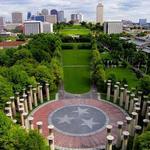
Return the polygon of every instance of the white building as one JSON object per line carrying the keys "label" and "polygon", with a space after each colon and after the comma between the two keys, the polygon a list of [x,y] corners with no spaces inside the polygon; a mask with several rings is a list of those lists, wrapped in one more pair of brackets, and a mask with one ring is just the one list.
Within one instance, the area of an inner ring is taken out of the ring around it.
{"label": "white building", "polygon": [[43,32],[46,33],[53,33],[53,24],[52,23],[44,22],[43,25]]}
{"label": "white building", "polygon": [[102,3],[100,3],[97,5],[96,14],[96,22],[101,24],[102,26],[103,22],[103,17],[104,13],[103,10],[104,12],[104,7]]}
{"label": "white building", "polygon": [[46,16],[45,17],[45,21],[50,23],[55,24],[57,23],[57,15],[48,15]]}
{"label": "white building", "polygon": [[23,21],[23,14],[20,12],[12,12],[12,23],[22,23]]}
{"label": "white building", "polygon": [[18,23],[6,23],[5,25],[5,29],[8,30],[12,30],[17,29],[15,28],[19,26],[23,24]]}
{"label": "white building", "polygon": [[123,23],[120,21],[111,21],[107,22],[104,22],[104,32],[108,34],[118,34],[123,32]]}
{"label": "white building", "polygon": [[27,35],[36,34],[43,33],[43,23],[40,21],[28,21],[24,23],[24,34]]}

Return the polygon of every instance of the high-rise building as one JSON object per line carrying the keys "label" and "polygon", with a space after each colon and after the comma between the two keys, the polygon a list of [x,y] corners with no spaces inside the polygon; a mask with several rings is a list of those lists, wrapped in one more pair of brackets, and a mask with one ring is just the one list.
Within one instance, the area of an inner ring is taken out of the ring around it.
{"label": "high-rise building", "polygon": [[20,12],[12,12],[12,23],[22,23],[23,21],[23,14]]}
{"label": "high-rise building", "polygon": [[46,33],[53,33],[53,24],[52,23],[44,22],[43,25],[43,32]]}
{"label": "high-rise building", "polygon": [[73,21],[75,23],[79,23],[83,21],[83,15],[79,13],[77,14],[71,14],[71,21]]}
{"label": "high-rise building", "polygon": [[43,22],[39,21],[26,21],[24,24],[24,34],[27,35],[36,34],[43,33]]}
{"label": "high-rise building", "polygon": [[58,22],[60,23],[65,21],[64,16],[64,11],[58,11]]}
{"label": "high-rise building", "polygon": [[27,14],[27,20],[30,20],[32,15],[32,14],[33,13],[29,12]]}
{"label": "high-rise building", "polygon": [[52,9],[50,12],[51,15],[56,15],[57,19],[57,23],[58,21],[58,11],[56,9]]}
{"label": "high-rise building", "polygon": [[4,17],[0,17],[0,32],[4,30],[5,21],[4,23]]}
{"label": "high-rise building", "polygon": [[35,16],[35,20],[38,21],[44,22],[45,20],[45,16],[41,15],[37,16]]}
{"label": "high-rise building", "polygon": [[103,22],[103,10],[104,8],[102,3],[101,2],[97,5],[96,14],[96,22],[101,24],[102,26]]}
{"label": "high-rise building", "polygon": [[49,15],[49,10],[47,9],[42,9],[41,14],[45,16]]}
{"label": "high-rise building", "polygon": [[111,21],[107,22],[104,22],[104,32],[108,34],[118,34],[123,32],[123,25],[122,21]]}
{"label": "high-rise building", "polygon": [[147,19],[139,19],[139,25],[142,26],[147,24]]}
{"label": "high-rise building", "polygon": [[55,15],[49,15],[45,16],[45,21],[50,23],[55,24],[57,23],[57,16]]}

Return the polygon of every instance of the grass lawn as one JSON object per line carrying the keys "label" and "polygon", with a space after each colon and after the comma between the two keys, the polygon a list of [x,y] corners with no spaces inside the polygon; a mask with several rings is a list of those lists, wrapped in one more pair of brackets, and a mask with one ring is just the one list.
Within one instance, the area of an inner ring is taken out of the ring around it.
{"label": "grass lawn", "polygon": [[109,68],[111,69],[106,69],[106,73],[107,77],[111,74],[115,74],[116,77],[118,81],[121,80],[123,80],[125,77],[128,83],[129,87],[129,88],[136,87],[139,83],[139,81],[136,76],[134,72],[131,70],[127,68]]}
{"label": "grass lawn", "polygon": [[63,55],[62,53],[63,59],[63,63],[64,67],[66,65],[89,65],[91,55],[91,51],[89,50],[64,50],[62,51]]}
{"label": "grass lawn", "polygon": [[90,68],[89,68],[91,52],[90,50],[63,50],[62,52],[63,57],[64,75],[64,87],[67,92],[78,94],[84,93],[89,91],[90,89]]}

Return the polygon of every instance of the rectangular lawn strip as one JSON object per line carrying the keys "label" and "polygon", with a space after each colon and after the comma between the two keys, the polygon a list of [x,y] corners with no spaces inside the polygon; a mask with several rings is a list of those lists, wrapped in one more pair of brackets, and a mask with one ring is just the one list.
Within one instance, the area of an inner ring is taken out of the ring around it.
{"label": "rectangular lawn strip", "polygon": [[91,32],[90,31],[89,29],[64,29],[60,31],[60,34],[67,35],[87,35]]}
{"label": "rectangular lawn strip", "polygon": [[91,50],[64,50],[62,51],[63,55],[61,56],[63,56],[62,61],[63,59],[63,66],[74,65],[90,65],[91,54]]}
{"label": "rectangular lawn strip", "polygon": [[66,91],[71,93],[78,94],[85,93],[89,91],[90,89],[90,68],[88,67],[67,67],[69,68],[64,68],[64,87]]}
{"label": "rectangular lawn strip", "polygon": [[123,80],[125,78],[127,80],[129,87],[130,88],[138,86],[139,82],[139,81],[136,76],[136,74],[131,70],[127,68],[108,68],[110,69],[106,69],[106,73],[107,77],[111,74],[114,74],[119,82],[120,79],[121,80]]}

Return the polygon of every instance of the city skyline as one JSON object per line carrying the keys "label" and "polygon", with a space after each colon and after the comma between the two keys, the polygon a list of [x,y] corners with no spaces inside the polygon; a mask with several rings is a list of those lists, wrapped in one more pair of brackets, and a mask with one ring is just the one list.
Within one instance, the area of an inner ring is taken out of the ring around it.
{"label": "city skyline", "polygon": [[[51,2],[47,2],[47,0],[39,0],[41,1],[33,0],[21,0],[23,1],[17,0],[1,0],[0,7],[0,16],[5,16],[6,20],[10,20],[11,18],[11,13],[14,11],[20,11],[24,13],[24,18],[25,20],[28,11],[32,11],[34,13],[43,9],[54,9],[63,10],[65,11],[65,15],[69,21],[70,17],[70,14],[73,13],[83,13],[86,19],[85,21],[95,21],[96,17],[96,7],[98,3],[101,0],[92,0],[94,1],[87,0],[83,0],[82,2],[79,0],[69,0],[71,1],[65,0],[56,0],[58,1],[51,0]],[[121,19],[127,20],[131,20],[135,22],[138,22],[139,18],[147,18],[148,22],[150,22],[150,15],[149,17],[150,12],[149,8],[148,8],[150,4],[150,1],[144,0],[143,1],[137,0],[113,0],[113,4],[111,0],[103,0],[104,8],[104,19],[107,20],[123,20]]]}

